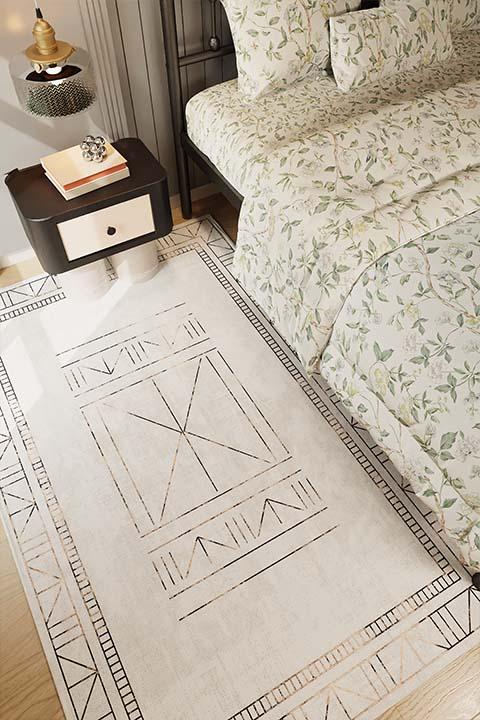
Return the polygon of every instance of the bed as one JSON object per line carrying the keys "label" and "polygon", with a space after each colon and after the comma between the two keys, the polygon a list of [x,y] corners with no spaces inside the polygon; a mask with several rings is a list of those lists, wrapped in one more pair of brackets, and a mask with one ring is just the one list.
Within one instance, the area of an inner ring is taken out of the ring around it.
{"label": "bed", "polygon": [[[236,79],[211,87],[192,98],[180,116],[178,148],[191,156],[241,209],[233,272],[301,359],[308,373],[321,372],[355,418],[363,423],[429,507],[435,510],[444,529],[458,543],[464,563],[480,585],[480,269],[480,29],[458,32],[454,37],[454,54],[448,63],[395,75],[391,82],[340,92],[332,76],[323,72],[248,103],[239,95]],[[179,47],[169,53],[170,71]]]}
{"label": "bed", "polygon": [[234,79],[209,88],[193,96],[186,105],[185,114],[187,136],[193,144],[215,167],[243,198],[254,187],[270,159],[271,154],[296,141],[307,139],[322,127],[326,128],[345,122],[352,117],[357,117],[372,109],[418,97],[435,88],[445,88],[477,76],[480,59],[480,31],[456,34],[454,60],[446,67],[438,67],[406,77],[388,89],[359,88],[347,94],[340,92],[332,75],[325,74],[317,78],[308,78],[277,92],[270,93],[253,103],[245,103]]}

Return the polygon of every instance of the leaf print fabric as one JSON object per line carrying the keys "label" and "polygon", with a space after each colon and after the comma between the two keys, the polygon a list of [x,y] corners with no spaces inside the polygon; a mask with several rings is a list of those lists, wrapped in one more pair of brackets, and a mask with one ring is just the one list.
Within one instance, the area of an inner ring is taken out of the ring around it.
{"label": "leaf print fabric", "polygon": [[454,31],[460,31],[472,27],[480,27],[480,0],[450,0],[452,8],[452,27]]}
{"label": "leaf print fabric", "polygon": [[[452,31],[456,33],[464,31],[471,28],[480,27],[480,0],[448,0],[448,6]],[[382,0],[382,6],[389,7],[395,7],[406,4],[407,0]],[[434,3],[436,0],[432,0]]]}
{"label": "leaf print fabric", "polygon": [[[477,310],[455,308],[447,326],[455,330],[452,341],[433,309],[433,319],[409,302],[418,289],[419,274],[408,279],[384,276],[365,341],[365,353],[372,369],[365,371],[355,354],[357,317],[351,328],[347,327],[353,308],[367,309],[372,305],[370,275],[374,268],[421,243],[430,235],[434,244],[448,244],[456,222],[480,209],[480,33],[471,30],[454,36],[454,55],[446,64],[395,75],[387,85],[375,83],[342,94],[331,77],[309,78],[246,105],[234,81],[205,91],[189,102],[187,113],[189,135],[245,197],[240,216],[238,240],[232,270],[257,304],[265,311],[311,373],[318,371],[321,357],[334,330],[320,369],[354,414],[365,422],[381,446],[383,427],[389,434],[383,445],[396,460],[393,438],[400,444],[398,466],[419,493],[439,512],[447,531],[458,539],[467,566],[477,568],[477,497],[479,490],[477,369],[474,349],[463,339]],[[455,278],[442,274],[440,295],[451,285],[457,294],[465,283],[480,282],[473,270],[479,267],[478,253],[462,235],[459,253],[442,271],[431,265],[431,276],[450,270]],[[377,306],[399,307],[410,324],[401,349],[408,373],[417,384],[410,389],[401,369],[397,349]],[[431,263],[444,263],[443,249],[431,254],[424,250]],[[468,473],[461,476],[457,458],[468,464]],[[353,372],[350,362],[358,362],[358,373]],[[373,411],[362,398],[372,399]],[[445,480],[445,467],[453,480]],[[425,279],[419,293],[428,288]],[[428,400],[431,385],[434,399]],[[425,486],[424,476],[433,484]]]}
{"label": "leaf print fabric", "polygon": [[359,8],[362,0],[222,0],[228,19],[236,51],[239,90],[246,98],[255,98],[276,88],[283,87],[308,75],[317,74],[328,65],[330,53],[328,26],[328,17]]}
{"label": "leaf print fabric", "polygon": [[480,571],[480,211],[386,255],[372,266],[355,286],[339,317],[321,363],[321,372],[353,415],[364,425],[425,503],[438,515],[441,525],[460,548],[465,564],[474,572]]}
{"label": "leaf print fabric", "polygon": [[232,268],[235,275],[297,353],[309,373],[313,372],[328,341],[335,320],[352,287],[364,270],[384,254],[480,208],[480,81],[473,79],[444,90],[430,91],[421,97],[407,98],[364,113],[360,122],[355,118],[316,133],[305,141],[292,142],[273,153],[268,164],[268,176],[261,176],[255,189],[245,198],[240,215],[237,245]]}
{"label": "leaf print fabric", "polygon": [[331,52],[332,69],[338,86],[345,92],[355,86],[390,80],[391,76],[401,71],[406,71],[444,61],[450,57],[453,51],[449,10],[449,0],[403,0],[381,8],[330,18]]}
{"label": "leaf print fabric", "polygon": [[397,104],[407,99],[420,98],[434,90],[444,89],[478,75],[480,63],[480,33],[472,31],[454,36],[454,54],[447,63],[414,72],[400,73],[383,85],[361,86],[345,93],[339,90],[332,76],[310,77],[247,103],[238,90],[237,79],[208,88],[192,98],[185,109],[188,134],[196,146],[207,156],[234,187],[244,196],[257,189],[262,177],[268,174],[269,162],[278,149],[296,141],[308,142],[308,138],[320,130],[366,114],[388,104]]}

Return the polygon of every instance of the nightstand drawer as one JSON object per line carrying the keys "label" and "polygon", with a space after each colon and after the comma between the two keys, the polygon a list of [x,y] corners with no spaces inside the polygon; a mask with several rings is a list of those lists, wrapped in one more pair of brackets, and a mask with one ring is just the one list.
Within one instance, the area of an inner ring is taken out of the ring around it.
{"label": "nightstand drawer", "polygon": [[57,224],[57,228],[62,240],[67,257],[71,261],[145,235],[154,232],[155,226],[149,193],[142,196],[93,212]]}

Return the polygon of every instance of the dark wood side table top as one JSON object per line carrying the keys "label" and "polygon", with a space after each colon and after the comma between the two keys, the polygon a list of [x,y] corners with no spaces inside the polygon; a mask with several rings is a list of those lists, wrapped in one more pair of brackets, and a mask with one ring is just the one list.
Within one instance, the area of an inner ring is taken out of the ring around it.
{"label": "dark wood side table top", "polygon": [[[150,186],[166,179],[166,171],[140,140],[135,138],[125,138],[111,144],[127,159],[130,172],[129,177],[68,201],[63,198],[46,176],[41,164],[13,171],[7,175],[6,183],[23,218],[34,222],[58,219],[64,214],[77,215],[105,207],[123,199],[121,197]],[[101,169],[101,166],[92,166],[96,169]]]}

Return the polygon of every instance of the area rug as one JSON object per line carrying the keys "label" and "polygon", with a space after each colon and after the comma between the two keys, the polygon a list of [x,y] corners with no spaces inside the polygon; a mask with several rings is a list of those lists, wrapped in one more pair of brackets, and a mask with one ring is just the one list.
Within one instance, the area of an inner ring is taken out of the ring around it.
{"label": "area rug", "polygon": [[57,280],[46,276],[1,291],[0,491],[2,514],[41,640],[68,720],[355,720],[372,720],[480,640],[480,599],[430,514],[426,512],[366,433],[353,423],[318,377],[308,381],[294,356],[229,274],[233,245],[215,222],[208,218],[181,225],[159,243],[160,270],[150,282],[129,288],[116,281],[104,298],[89,306],[64,299]]}

